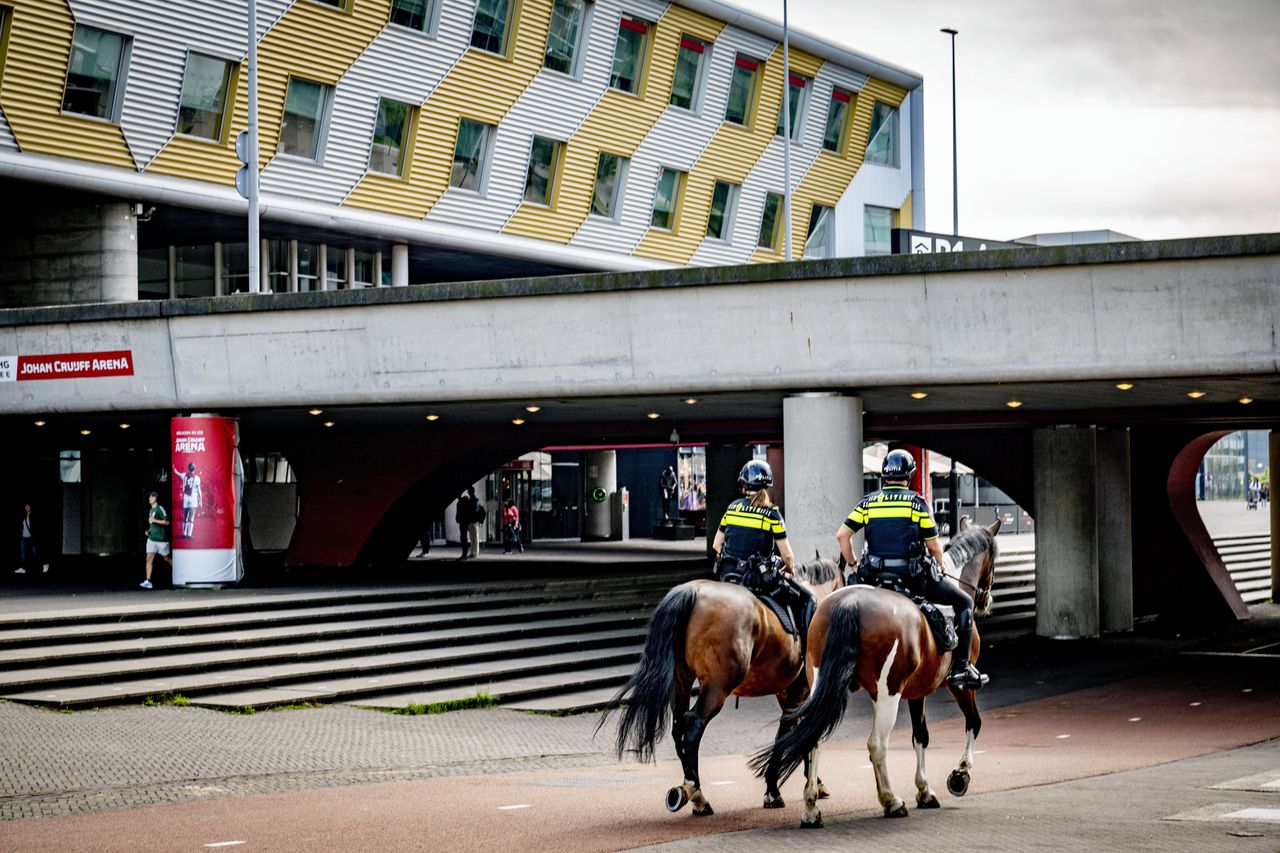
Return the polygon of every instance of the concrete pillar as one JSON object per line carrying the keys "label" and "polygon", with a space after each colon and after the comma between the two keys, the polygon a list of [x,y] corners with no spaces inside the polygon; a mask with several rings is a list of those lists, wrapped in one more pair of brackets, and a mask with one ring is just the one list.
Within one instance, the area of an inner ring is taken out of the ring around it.
{"label": "concrete pillar", "polygon": [[1098,464],[1096,505],[1099,578],[1100,620],[1102,632],[1127,632],[1133,630],[1133,531],[1129,432],[1125,429],[1100,429],[1095,432]]}
{"label": "concrete pillar", "polygon": [[409,285],[409,248],[407,244],[393,244],[391,252],[391,268],[392,278],[391,283],[393,287]]}
{"label": "concrete pillar", "polygon": [[785,398],[783,404],[784,449],[789,483],[786,523],[792,547],[801,562],[812,559],[816,551],[824,558],[839,559],[835,536],[840,525],[862,496],[862,456],[863,438],[861,398],[829,393],[806,393]]}
{"label": "concrete pillar", "polygon": [[1097,443],[1093,429],[1076,427],[1049,427],[1037,429],[1033,436],[1034,499],[1036,513],[1036,633],[1041,636],[1062,639],[1100,636],[1100,611],[1098,578]]}
{"label": "concrete pillar", "polygon": [[125,202],[89,202],[73,197],[60,197],[55,201],[14,204],[0,215],[0,308],[108,301],[135,301],[138,297],[137,225],[133,205]]}
{"label": "concrete pillar", "polygon": [[743,465],[752,458],[751,448],[742,441],[709,443],[706,448],[707,495],[706,500],[707,539],[706,543],[709,552],[720,521],[728,505],[741,495],[737,479]]}
{"label": "concrete pillar", "polygon": [[[599,541],[611,538],[611,506],[608,496],[617,490],[617,471],[616,450],[585,451],[583,461],[584,468],[582,477],[583,491],[582,502],[583,512],[582,541]],[[599,500],[597,489],[602,490],[605,500]]]}
{"label": "concrete pillar", "polygon": [[1280,434],[1272,429],[1268,437],[1269,458],[1268,471],[1270,495],[1269,503],[1270,515],[1271,569],[1271,598],[1273,602],[1280,601],[1280,505],[1274,493],[1274,487],[1276,480],[1275,473],[1280,462]]}

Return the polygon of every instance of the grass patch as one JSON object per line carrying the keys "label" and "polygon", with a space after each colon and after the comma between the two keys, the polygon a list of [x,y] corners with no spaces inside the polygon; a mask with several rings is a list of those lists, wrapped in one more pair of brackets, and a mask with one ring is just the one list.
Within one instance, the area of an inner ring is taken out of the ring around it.
{"label": "grass patch", "polygon": [[454,711],[497,706],[498,699],[487,690],[478,690],[474,696],[461,699],[425,704],[411,703],[404,708],[368,708],[372,710],[380,710],[391,714],[412,716],[441,714]]}
{"label": "grass patch", "polygon": [[156,696],[147,696],[142,702],[143,707],[173,706],[184,707],[190,705],[191,701],[189,698],[179,693],[167,693]]}

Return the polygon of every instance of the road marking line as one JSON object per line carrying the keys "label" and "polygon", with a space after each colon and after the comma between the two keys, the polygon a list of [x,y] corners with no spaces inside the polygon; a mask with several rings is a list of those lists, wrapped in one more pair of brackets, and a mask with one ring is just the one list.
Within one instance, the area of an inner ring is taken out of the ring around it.
{"label": "road marking line", "polygon": [[530,808],[530,804],[511,804],[511,805],[498,806],[498,810],[516,810]]}
{"label": "road marking line", "polygon": [[1071,735],[1069,734],[1061,734],[1056,736],[1056,739],[1067,739],[1071,737]]}
{"label": "road marking line", "polygon": [[730,780],[724,781],[715,781],[711,783],[714,786],[722,786],[735,784],[735,782]]}
{"label": "road marking line", "polygon": [[204,846],[210,848],[216,848],[242,845],[247,842],[240,840],[231,840],[233,841],[214,842],[205,844]]}
{"label": "road marking line", "polygon": [[1132,717],[1128,719],[1128,722],[1138,722],[1142,720],[1142,717]]}

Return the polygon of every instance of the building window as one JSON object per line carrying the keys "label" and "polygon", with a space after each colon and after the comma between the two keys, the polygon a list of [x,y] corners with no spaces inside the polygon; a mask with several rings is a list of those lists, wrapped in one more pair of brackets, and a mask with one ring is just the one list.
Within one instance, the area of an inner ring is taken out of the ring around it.
{"label": "building window", "polygon": [[895,167],[899,166],[898,147],[898,109],[885,104],[876,103],[873,111],[867,148],[865,162]]}
{"label": "building window", "polygon": [[281,154],[317,161],[331,87],[299,78],[289,78],[285,107],[278,149]]}
{"label": "building window", "polygon": [[243,293],[248,292],[248,266],[247,243],[222,243],[221,248],[222,252],[220,293],[224,294]]}
{"label": "building window", "polygon": [[656,189],[651,219],[652,227],[664,229],[674,229],[675,225],[677,207],[685,173],[669,168],[663,167],[660,171]]}
{"label": "building window", "polygon": [[649,30],[652,25],[646,22],[623,15],[620,20],[610,80],[610,87],[633,94],[638,93],[645,59]]}
{"label": "building window", "polygon": [[586,0],[554,0],[546,50],[544,60],[544,67],[566,74],[573,75],[577,73],[578,58],[586,14]]}
{"label": "building window", "polygon": [[624,177],[626,159],[614,154],[603,152],[599,155],[591,208],[591,214],[609,218],[616,218],[620,208],[621,187]]}
{"label": "building window", "polygon": [[369,166],[370,171],[396,176],[403,175],[404,157],[412,112],[412,108],[402,103],[382,99],[379,103],[370,153]]}
{"label": "building window", "polygon": [[376,275],[375,266],[375,252],[357,249],[353,251],[354,260],[353,264],[354,276],[351,287],[372,287],[376,286],[380,277]]}
{"label": "building window", "polygon": [[706,43],[698,39],[682,35],[680,41],[670,102],[672,105],[696,112],[700,104],[700,95],[706,56]]}
{"label": "building window", "polygon": [[122,78],[128,41],[124,36],[78,25],[75,29],[62,109],[67,112],[106,119],[113,122],[118,120]]}
{"label": "building window", "polygon": [[833,258],[832,235],[833,211],[830,207],[815,204],[812,208],[807,237],[804,249],[803,258]]}
{"label": "building window", "polygon": [[508,29],[512,3],[508,0],[478,0],[473,26],[471,46],[496,54],[505,54]]}
{"label": "building window", "polygon": [[534,136],[531,145],[523,199],[528,202],[550,206],[560,157],[561,142]]}
{"label": "building window", "polygon": [[348,253],[346,249],[332,246],[327,246],[325,250],[325,271],[326,287],[331,290],[345,289],[347,282],[347,263]]}
{"label": "building window", "polygon": [[891,253],[891,234],[893,214],[893,209],[870,206],[866,206],[864,216],[864,254],[868,256],[877,255],[886,255]]}
{"label": "building window", "polygon": [[[808,78],[801,75],[791,74],[789,78],[789,86],[790,134],[792,141],[797,138],[797,129],[802,127],[805,109],[807,104],[807,95],[812,81]],[[783,117],[780,109],[776,131],[776,135],[782,135],[783,129]]]}
{"label": "building window", "polygon": [[719,240],[729,240],[732,233],[732,223],[738,192],[738,186],[722,181],[717,181],[714,186],[706,232],[706,236]]}
{"label": "building window", "polygon": [[429,34],[434,34],[436,4],[431,0],[393,0],[389,21],[393,24]]}
{"label": "building window", "polygon": [[493,126],[465,118],[460,120],[450,182],[450,186],[480,193],[483,189],[484,170],[486,163]]}
{"label": "building window", "polygon": [[321,246],[314,244],[298,242],[296,246],[296,291],[301,292],[310,292],[320,290]]}
{"label": "building window", "polygon": [[840,154],[844,152],[847,130],[851,113],[852,93],[839,87],[833,87],[831,99],[827,116],[823,142],[824,149]]}
{"label": "building window", "polygon": [[214,244],[179,246],[174,247],[174,295],[178,298],[215,296],[214,255]]}
{"label": "building window", "polygon": [[345,11],[347,7],[347,0],[313,0],[313,2],[343,10]]}
{"label": "building window", "polygon": [[177,133],[214,140],[220,140],[231,68],[231,62],[189,52],[185,72],[178,116]]}
{"label": "building window", "polygon": [[767,193],[763,210],[757,245],[762,248],[776,251],[779,231],[779,223],[783,216],[783,196],[773,193]]}
{"label": "building window", "polygon": [[169,248],[165,247],[138,248],[138,299],[166,299],[170,298],[169,285]]}
{"label": "building window", "polygon": [[740,54],[735,59],[725,116],[726,121],[744,126],[749,124],[757,86],[760,62]]}

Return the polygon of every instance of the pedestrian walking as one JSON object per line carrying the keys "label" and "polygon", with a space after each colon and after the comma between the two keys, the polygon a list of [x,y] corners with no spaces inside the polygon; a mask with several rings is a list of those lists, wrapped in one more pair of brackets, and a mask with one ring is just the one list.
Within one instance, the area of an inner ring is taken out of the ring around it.
{"label": "pedestrian walking", "polygon": [[507,499],[504,506],[503,515],[503,538],[504,554],[511,554],[513,545],[518,548],[520,554],[524,552],[521,536],[520,517],[519,511],[513,500]]}
{"label": "pedestrian walking", "polygon": [[152,589],[153,561],[157,554],[172,565],[167,528],[171,525],[168,515],[163,506],[158,503],[158,492],[153,491],[149,493],[148,529],[147,527],[145,579],[139,585],[144,589]]}
{"label": "pedestrian walking", "polygon": [[26,503],[24,506],[20,530],[20,563],[14,574],[27,574],[27,566],[31,565],[34,572],[34,565],[41,565],[41,573],[48,573],[51,564],[43,561],[37,544],[36,532],[37,528],[33,519],[32,503]]}

